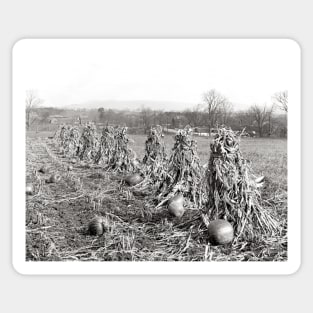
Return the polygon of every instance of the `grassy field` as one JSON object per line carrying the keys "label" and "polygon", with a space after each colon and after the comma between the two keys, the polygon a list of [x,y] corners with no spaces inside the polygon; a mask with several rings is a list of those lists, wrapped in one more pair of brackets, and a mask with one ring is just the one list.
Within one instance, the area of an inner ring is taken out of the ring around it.
{"label": "grassy field", "polygon": [[[241,138],[241,150],[244,157],[245,158],[251,161],[251,166],[257,175],[263,175],[269,178],[275,186],[275,188],[279,188],[287,190],[287,139],[265,138]],[[198,154],[201,160],[201,164],[204,164],[208,161],[210,153],[210,139],[203,137],[195,137],[198,149]],[[139,158],[142,158],[144,154],[146,136],[142,135],[131,135],[130,138],[134,141],[131,146],[136,152]],[[170,155],[174,142],[173,136],[167,135],[164,138],[167,153]]]}
{"label": "grassy field", "polygon": [[[211,246],[207,244],[205,227],[196,219],[197,212],[188,210],[181,220],[170,217],[166,209],[151,213],[146,211],[144,197],[131,195],[121,184],[123,176],[105,172],[98,166],[90,166],[84,163],[74,164],[71,172],[65,171],[70,162],[59,153],[58,149],[48,137],[48,133],[27,134],[27,166],[26,181],[35,185],[35,195],[27,196],[26,207],[26,260],[47,261],[51,260],[64,261],[76,260],[85,261],[110,261],[114,260],[149,261],[281,261],[287,260],[287,141],[282,139],[256,139],[242,138],[241,143],[241,150],[244,157],[249,160],[254,173],[266,176],[266,183],[262,193],[264,206],[276,212],[284,230],[279,236],[260,242],[238,242],[234,245],[220,246]],[[104,216],[107,223],[107,229],[104,235],[99,237],[90,236],[87,231],[88,222],[96,215]],[[202,164],[206,163],[209,157],[209,139],[197,136],[198,152]],[[133,142],[131,146],[136,152],[139,158],[143,157],[146,137],[142,135],[130,135]],[[62,178],[60,183],[54,184],[44,183],[50,174],[58,172]],[[166,149],[169,155],[174,142],[172,136],[165,136]],[[50,173],[42,174],[35,172],[44,164],[48,166]]]}

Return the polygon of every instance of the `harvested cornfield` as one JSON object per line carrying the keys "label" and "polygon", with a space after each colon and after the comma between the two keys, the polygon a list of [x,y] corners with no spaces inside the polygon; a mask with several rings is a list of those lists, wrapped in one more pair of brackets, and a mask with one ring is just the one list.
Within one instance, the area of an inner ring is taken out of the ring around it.
{"label": "harvested cornfield", "polygon": [[[210,245],[208,241],[207,228],[200,213],[208,214],[208,219],[227,218],[234,226],[238,236],[241,228],[227,215],[217,215],[217,209],[209,210],[210,193],[205,191],[207,180],[209,176],[208,170],[203,168],[212,152],[209,148],[210,139],[197,137],[198,146],[192,136],[190,128],[179,131],[175,137],[167,135],[160,138],[158,134],[124,136],[123,132],[119,139],[127,138],[126,145],[121,145],[126,152],[131,142],[134,152],[129,152],[128,157],[122,154],[118,159],[127,160],[126,164],[130,164],[133,160],[141,160],[139,168],[144,168],[146,155],[153,155],[157,137],[164,145],[160,150],[162,157],[169,156],[165,172],[174,179],[162,179],[164,189],[150,194],[134,193],[129,198],[120,188],[126,173],[136,173],[135,167],[128,166],[118,169],[108,166],[104,157],[98,165],[95,158],[88,163],[68,157],[60,149],[60,142],[48,139],[49,135],[33,134],[29,133],[27,139],[26,182],[32,187],[26,197],[26,260],[31,261],[283,261],[287,260],[287,173],[286,140],[260,139],[241,139],[240,146],[242,155],[251,161],[254,172],[249,171],[249,189],[253,187],[254,176],[266,176],[264,186],[258,189],[258,203],[264,211],[272,211],[279,223],[279,231],[263,240],[243,236],[245,230],[232,244],[216,246]],[[166,200],[174,190],[184,192],[185,212],[180,218],[171,215]],[[90,231],[88,224],[97,216],[103,223],[103,234],[94,236]],[[51,183],[45,182],[54,174],[58,174],[61,180]],[[147,204],[155,203],[152,212],[147,212]],[[38,171],[43,165],[48,169],[45,173]],[[203,186],[203,195],[200,199],[199,185]],[[212,165],[219,169],[219,164],[212,161]],[[255,145],[261,148],[255,154]],[[217,207],[221,211],[222,199]],[[146,157],[146,164],[152,164]],[[188,180],[188,174],[193,178]],[[216,182],[216,186],[222,187]]]}

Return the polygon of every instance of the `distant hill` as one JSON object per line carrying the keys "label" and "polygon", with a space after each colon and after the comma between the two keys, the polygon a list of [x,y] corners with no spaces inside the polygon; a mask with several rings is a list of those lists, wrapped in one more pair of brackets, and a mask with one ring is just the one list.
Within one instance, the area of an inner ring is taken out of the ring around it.
{"label": "distant hill", "polygon": [[91,101],[75,104],[71,104],[62,108],[69,109],[97,109],[99,108],[121,110],[126,110],[139,111],[143,107],[153,110],[172,111],[182,111],[186,109],[192,109],[195,105],[195,104],[183,102],[159,101],[140,100],[132,101],[105,100],[104,101],[98,100]]}

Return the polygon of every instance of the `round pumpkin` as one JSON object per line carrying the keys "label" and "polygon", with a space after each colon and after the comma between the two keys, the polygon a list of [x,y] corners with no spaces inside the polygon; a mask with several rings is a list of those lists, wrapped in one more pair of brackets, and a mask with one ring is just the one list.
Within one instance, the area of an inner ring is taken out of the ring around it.
{"label": "round pumpkin", "polygon": [[143,177],[138,173],[134,173],[136,174],[132,174],[125,177],[125,182],[130,186],[134,186],[138,184],[143,181]]}
{"label": "round pumpkin", "polygon": [[60,181],[61,180],[61,176],[58,174],[52,174],[49,179],[48,182],[52,183],[56,183]]}
{"label": "round pumpkin", "polygon": [[34,191],[33,188],[34,187],[30,184],[27,184],[26,187],[26,194],[28,195],[32,195]]}
{"label": "round pumpkin", "polygon": [[88,231],[90,235],[97,236],[102,236],[105,231],[104,219],[101,217],[95,217],[89,222],[88,227]]}
{"label": "round pumpkin", "polygon": [[185,211],[184,204],[184,199],[182,194],[180,193],[176,195],[171,199],[170,200],[168,206],[168,210],[170,214],[174,216],[179,218],[183,215]]}
{"label": "round pumpkin", "polygon": [[208,227],[208,231],[209,241],[212,245],[223,245],[229,243],[233,240],[234,236],[234,231],[232,225],[227,221],[222,219],[218,219],[209,223]]}
{"label": "round pumpkin", "polygon": [[40,167],[42,168],[39,169],[39,173],[40,172],[44,174],[48,172],[48,168],[44,165]]}

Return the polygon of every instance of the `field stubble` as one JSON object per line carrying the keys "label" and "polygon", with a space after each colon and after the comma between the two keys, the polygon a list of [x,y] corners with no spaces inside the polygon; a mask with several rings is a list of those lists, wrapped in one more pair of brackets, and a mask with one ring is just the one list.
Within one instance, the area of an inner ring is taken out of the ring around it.
{"label": "field stubble", "polygon": [[[199,219],[197,212],[188,209],[181,219],[171,217],[165,208],[154,212],[147,210],[144,205],[146,200],[143,196],[130,193],[121,182],[123,176],[102,171],[101,166],[91,165],[85,162],[73,164],[61,155],[52,141],[40,135],[27,137],[27,166],[26,181],[35,184],[35,194],[27,197],[26,206],[26,260],[39,261],[190,261],[287,261],[287,141],[282,139],[241,139],[241,149],[244,157],[250,161],[254,174],[266,176],[265,186],[262,191],[263,205],[277,212],[284,231],[275,238],[269,238],[265,241],[251,242],[239,241],[234,245],[212,246],[207,243],[206,229]],[[87,229],[88,223],[94,216],[104,216],[106,228],[104,235],[98,237],[90,236]],[[209,138],[196,137],[201,164],[205,164],[209,158]],[[143,156],[146,136],[132,135],[133,142],[132,146],[141,160]],[[56,172],[61,175],[61,181],[55,184],[46,182],[50,175]],[[169,155],[174,142],[172,136],[165,136],[166,151]],[[44,174],[36,172],[44,164],[49,168],[49,172]],[[67,170],[70,163],[73,167],[72,171]]]}

